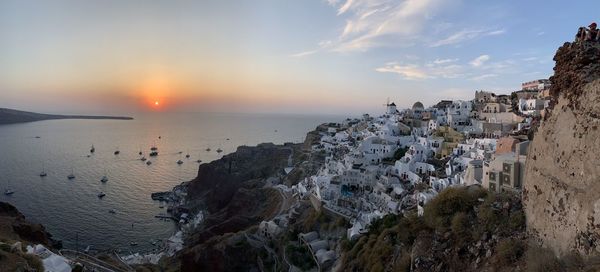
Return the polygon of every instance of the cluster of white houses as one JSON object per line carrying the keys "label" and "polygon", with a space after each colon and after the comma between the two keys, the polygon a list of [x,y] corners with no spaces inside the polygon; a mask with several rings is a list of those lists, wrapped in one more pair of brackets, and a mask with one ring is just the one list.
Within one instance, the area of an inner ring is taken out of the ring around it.
{"label": "cluster of white houses", "polygon": [[522,84],[522,90],[511,95],[497,95],[491,92],[477,91],[473,100],[445,100],[428,108],[418,101],[409,109],[399,110],[394,103],[387,103],[386,114],[376,117],[365,115],[361,118],[349,119],[340,124],[331,124],[327,130],[322,132],[320,143],[313,146],[313,152],[324,152],[327,161],[317,174],[305,179],[293,188],[299,198],[308,198],[320,209],[325,209],[348,218],[353,226],[347,230],[348,239],[354,239],[366,231],[371,221],[389,213],[397,214],[410,210],[415,210],[422,215],[424,205],[442,190],[450,186],[480,186],[493,191],[520,191],[529,143],[526,132],[543,116],[549,100],[548,89],[551,83],[545,79]]}

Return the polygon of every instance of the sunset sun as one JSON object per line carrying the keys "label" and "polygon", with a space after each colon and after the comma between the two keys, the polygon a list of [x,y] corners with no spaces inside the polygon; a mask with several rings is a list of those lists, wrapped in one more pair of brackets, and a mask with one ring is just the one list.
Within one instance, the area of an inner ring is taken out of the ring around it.
{"label": "sunset sun", "polygon": [[157,102],[156,100],[154,103],[155,106],[158,106],[159,104],[158,100]]}

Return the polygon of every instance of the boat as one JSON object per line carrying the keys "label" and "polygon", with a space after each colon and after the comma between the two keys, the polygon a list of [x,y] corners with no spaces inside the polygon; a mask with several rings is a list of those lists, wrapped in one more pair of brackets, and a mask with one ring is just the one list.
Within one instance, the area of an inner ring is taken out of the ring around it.
{"label": "boat", "polygon": [[141,151],[140,150],[138,154],[141,155],[144,153]]}
{"label": "boat", "polygon": [[158,138],[159,139],[163,138],[159,135]]}
{"label": "boat", "polygon": [[202,160],[198,160],[195,162],[200,163],[202,162]]}
{"label": "boat", "polygon": [[154,157],[152,156],[157,156],[158,154],[158,152],[157,151],[153,151],[149,153],[149,156]]}
{"label": "boat", "polygon": [[152,151],[157,151],[158,149],[156,146],[155,142],[152,147],[149,149]]}
{"label": "boat", "polygon": [[94,153],[95,152],[95,148],[94,145],[92,145],[90,151],[90,153]]}
{"label": "boat", "polygon": [[108,179],[106,175],[104,176],[99,180],[104,183],[105,183],[109,180]]}
{"label": "boat", "polygon": [[185,157],[187,158],[190,158],[190,155],[188,154],[187,153]]}
{"label": "boat", "polygon": [[160,205],[159,208],[162,209],[165,207],[162,205]]}
{"label": "boat", "polygon": [[117,149],[114,153],[114,155],[119,155],[120,153],[119,149],[118,151]]}
{"label": "boat", "polygon": [[220,153],[224,151],[220,148],[219,148],[215,151],[218,153]]}
{"label": "boat", "polygon": [[75,176],[73,172],[73,170],[72,168],[71,174],[70,174],[66,177],[70,180],[75,179]]}
{"label": "boat", "polygon": [[43,163],[43,167],[41,168],[43,168],[39,175],[41,177],[46,177],[47,175],[46,171],[45,173],[45,167]]}
{"label": "boat", "polygon": [[108,212],[112,214],[115,214],[117,212],[113,209],[110,209]]}
{"label": "boat", "polygon": [[229,139],[231,138],[226,138],[227,141],[231,140]]}
{"label": "boat", "polygon": [[144,161],[146,161],[148,159],[144,156],[139,160]]}
{"label": "boat", "polygon": [[101,192],[96,196],[99,198],[104,198],[102,197],[106,196],[106,194],[102,192]]}
{"label": "boat", "polygon": [[146,163],[147,165],[151,165],[153,163],[151,161],[147,161]]}
{"label": "boat", "polygon": [[178,160],[177,163],[178,164],[180,165],[184,163],[183,162],[182,160]]}
{"label": "boat", "polygon": [[184,152],[180,151],[179,150],[178,154],[182,154]]}
{"label": "boat", "polygon": [[208,152],[212,150],[209,148],[206,149],[207,153]]}
{"label": "boat", "polygon": [[13,193],[15,192],[10,189],[6,189],[4,192],[5,195],[10,195],[15,194]]}
{"label": "boat", "polygon": [[39,136],[35,136],[35,138],[40,139],[38,138],[42,138]]}
{"label": "boat", "polygon": [[132,242],[131,241],[130,246],[136,246],[139,244],[136,242]]}

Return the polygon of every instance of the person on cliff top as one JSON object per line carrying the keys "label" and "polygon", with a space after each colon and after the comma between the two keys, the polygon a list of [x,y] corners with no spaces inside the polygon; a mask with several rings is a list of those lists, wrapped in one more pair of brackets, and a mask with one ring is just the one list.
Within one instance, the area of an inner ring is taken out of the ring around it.
{"label": "person on cliff top", "polygon": [[597,41],[599,36],[598,33],[597,24],[594,22],[589,25],[589,29],[587,32],[587,34],[585,40],[588,41]]}
{"label": "person on cliff top", "polygon": [[586,37],[587,29],[584,27],[580,27],[577,32],[575,41],[578,42],[584,41]]}

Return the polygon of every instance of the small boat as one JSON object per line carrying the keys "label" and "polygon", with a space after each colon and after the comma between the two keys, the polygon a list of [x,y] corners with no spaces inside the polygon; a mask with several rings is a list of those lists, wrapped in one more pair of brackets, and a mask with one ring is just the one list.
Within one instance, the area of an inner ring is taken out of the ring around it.
{"label": "small boat", "polygon": [[108,212],[112,214],[115,214],[117,212],[113,209],[110,209]]}
{"label": "small boat", "polygon": [[177,163],[178,164],[180,165],[184,163],[183,162],[182,160],[178,160]]}
{"label": "small boat", "polygon": [[231,138],[226,138],[227,141],[231,140],[229,139]]}
{"label": "small boat", "polygon": [[90,151],[90,153],[94,153],[95,152],[95,148],[92,144]]}
{"label": "small boat", "polygon": [[163,138],[159,135],[158,138],[159,139]]}
{"label": "small boat", "polygon": [[219,148],[215,151],[218,153],[220,153],[224,151],[220,148]]}
{"label": "small boat", "polygon": [[147,165],[151,165],[153,163],[151,161],[147,161],[146,163]]}
{"label": "small boat", "polygon": [[91,246],[88,245],[84,250],[84,253],[89,253]]}
{"label": "small boat", "polygon": [[106,194],[102,192],[101,192],[96,196],[99,198],[104,198],[102,197],[106,196]]}
{"label": "small boat", "polygon": [[151,241],[151,244],[154,246],[156,246],[157,242],[155,241]]}
{"label": "small boat", "polygon": [[138,154],[141,155],[144,153],[141,151],[140,150]]}
{"label": "small boat", "polygon": [[157,151],[153,151],[149,153],[149,156],[154,157],[152,156],[157,156],[158,154],[158,152]]}
{"label": "small boat", "polygon": [[190,158],[190,155],[188,154],[187,153],[185,157],[187,158]]}
{"label": "small boat", "polygon": [[184,152],[180,151],[179,150],[178,154],[182,154]]}
{"label": "small boat", "polygon": [[162,205],[160,205],[159,208],[162,209],[165,207]]}
{"label": "small boat", "polygon": [[278,130],[274,130],[274,132],[278,132]]}
{"label": "small boat", "polygon": [[144,156],[139,160],[144,161],[146,161],[148,159]]}
{"label": "small boat", "polygon": [[195,162],[200,163],[202,162],[202,160],[198,160]]}
{"label": "small boat", "polygon": [[75,176],[72,169],[71,173],[66,177],[70,180],[75,179]]}
{"label": "small boat", "polygon": [[207,153],[208,152],[212,150],[209,148],[206,149]]}
{"label": "small boat", "polygon": [[10,190],[12,189],[7,189],[4,191],[4,195],[10,195],[14,194],[14,191]]}
{"label": "small boat", "polygon": [[45,171],[45,165],[43,164],[42,170],[39,175],[41,177],[46,177],[47,175],[47,173]]}
{"label": "small boat", "polygon": [[136,242],[132,242],[131,241],[130,246],[136,246],[139,244]]}
{"label": "small boat", "polygon": [[40,139],[38,138],[42,138],[39,136],[35,136],[35,138]]}
{"label": "small boat", "polygon": [[114,155],[119,155],[120,153],[119,149],[118,151],[117,149],[114,153]]}
{"label": "small boat", "polygon": [[108,179],[106,175],[104,176],[99,180],[104,183],[105,183],[109,180]]}

